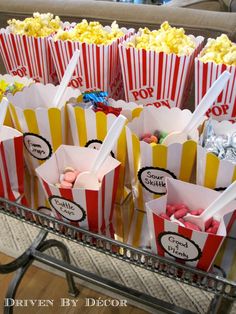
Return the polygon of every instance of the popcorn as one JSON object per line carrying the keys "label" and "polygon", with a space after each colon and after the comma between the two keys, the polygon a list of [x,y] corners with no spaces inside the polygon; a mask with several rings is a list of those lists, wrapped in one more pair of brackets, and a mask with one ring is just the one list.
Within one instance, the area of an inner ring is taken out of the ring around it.
{"label": "popcorn", "polygon": [[173,53],[179,56],[186,55],[191,55],[194,50],[196,46],[195,42],[191,37],[186,35],[183,28],[179,28],[171,27],[167,21],[161,25],[160,30],[156,30],[150,31],[148,28],[140,29],[139,30],[140,35],[135,37],[135,43],[129,41],[127,44],[128,47],[133,47],[138,49],[153,50],[151,51],[162,52],[169,54]]}
{"label": "popcorn", "polygon": [[103,27],[100,23],[95,21],[89,22],[84,18],[81,23],[78,23],[75,27],[65,31],[61,30],[54,36],[54,41],[61,40],[65,40],[78,41],[90,44],[105,45],[111,44],[115,40],[125,35],[121,30],[115,20],[111,25],[111,30]]}
{"label": "popcorn", "polygon": [[208,62],[214,62],[217,64],[223,64],[231,66],[236,66],[236,44],[231,41],[230,40],[226,34],[223,34],[215,39],[208,39],[208,41],[205,47],[201,53],[199,60],[205,63]]}
{"label": "popcorn", "polygon": [[27,18],[26,19],[22,21],[14,19],[8,21],[9,27],[11,32],[15,34],[31,36],[36,37],[46,37],[56,32],[63,27],[59,17],[55,15],[55,18],[53,18],[53,14],[49,13],[43,14],[38,13],[33,13],[33,17]]}

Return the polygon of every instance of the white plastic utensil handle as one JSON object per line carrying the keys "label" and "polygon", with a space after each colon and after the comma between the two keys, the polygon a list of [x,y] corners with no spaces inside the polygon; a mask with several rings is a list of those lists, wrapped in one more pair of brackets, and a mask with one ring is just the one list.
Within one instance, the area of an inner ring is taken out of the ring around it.
{"label": "white plastic utensil handle", "polygon": [[234,181],[223,193],[218,196],[216,200],[212,203],[207,208],[199,217],[200,217],[205,221],[217,214],[218,215],[221,217],[222,217],[233,210],[235,209],[230,208],[229,211],[224,210],[221,214],[221,210],[229,203],[236,198],[236,181]]}
{"label": "white plastic utensil handle", "polygon": [[8,105],[9,102],[8,101],[6,98],[3,98],[0,104],[0,128],[3,125],[5,118]]}
{"label": "white plastic utensil handle", "polygon": [[57,91],[52,102],[52,106],[55,107],[61,108],[63,104],[60,105],[60,102],[73,74],[73,73],[78,62],[78,59],[80,54],[80,50],[76,49],[66,69],[61,82]]}
{"label": "white plastic utensil handle", "polygon": [[99,152],[92,166],[90,171],[96,174],[101,166],[108,156],[115,144],[118,139],[127,119],[122,115],[119,115],[114,122],[108,132],[99,150]]}
{"label": "white plastic utensil handle", "polygon": [[188,123],[184,128],[182,132],[188,134],[198,125],[201,120],[201,119],[206,112],[212,105],[219,95],[225,86],[229,79],[231,75],[228,71],[224,71],[213,84],[202,99],[197,107],[194,112],[191,119]]}

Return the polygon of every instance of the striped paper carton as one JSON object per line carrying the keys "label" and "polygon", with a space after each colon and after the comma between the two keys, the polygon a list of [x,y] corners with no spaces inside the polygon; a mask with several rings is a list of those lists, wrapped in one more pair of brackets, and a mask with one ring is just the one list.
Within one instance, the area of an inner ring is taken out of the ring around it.
{"label": "striped paper carton", "polygon": [[[96,112],[92,109],[84,109],[72,104],[68,104],[68,109],[70,125],[70,129],[74,131],[72,136],[74,145],[99,149],[103,141],[106,136],[108,131],[117,117],[113,114],[106,114],[102,112]],[[121,162],[119,178],[119,184],[116,201],[121,203],[126,195],[125,184],[125,175],[126,171],[127,159],[126,138],[125,129],[123,129],[117,143],[111,153],[112,156]],[[111,105],[117,108],[122,108],[121,114],[125,115],[127,118],[131,119],[139,115],[143,107],[133,103],[127,103],[123,101],[116,101],[110,99],[109,102]]]}
{"label": "striped paper carton", "polygon": [[[64,74],[66,68],[76,48],[80,50],[80,57],[73,76],[70,82],[70,87],[79,88],[82,92],[86,91],[97,90],[107,91],[110,97],[117,99],[124,99],[123,90],[123,86],[120,63],[118,52],[118,45],[125,40],[132,34],[134,33],[134,29],[129,29],[121,28],[125,35],[108,45],[103,45],[89,44],[80,42],[64,41],[60,40],[54,41],[53,37],[49,39],[50,50],[52,54],[59,80],[61,80]],[[105,28],[110,29],[107,25]]]}
{"label": "striped paper carton", "polygon": [[[158,255],[170,258],[187,265],[207,271],[209,271],[214,260],[227,234],[226,228],[223,218],[221,221],[217,234],[209,234],[205,232],[201,232],[182,227],[175,223],[164,219],[158,215],[163,212],[166,213],[166,205],[169,204],[183,203],[193,210],[200,208],[206,208],[219,196],[219,192],[214,191],[210,189],[201,186],[195,185],[177,180],[167,178],[167,194],[164,196],[149,202],[146,204],[148,225],[150,236],[152,252],[159,254]],[[224,207],[233,211],[236,207],[236,201],[233,201]]]}
{"label": "striped paper carton", "polygon": [[59,181],[60,175],[68,165],[82,172],[88,170],[99,152],[89,148],[61,145],[52,157],[42,165],[36,169],[37,174],[43,187],[45,194],[48,199],[51,208],[56,218],[72,224],[89,230],[93,232],[103,234],[108,232],[113,233],[113,227],[112,223],[114,206],[118,182],[119,170],[120,162],[109,156],[97,174],[101,181],[101,187],[97,190],[87,190],[83,188],[75,188],[69,189],[59,188],[54,185]]}
{"label": "striped paper carton", "polygon": [[[209,152],[204,148],[198,144],[197,151],[197,171],[196,176],[197,184],[202,185],[209,188],[222,191],[228,187],[232,182],[236,180],[236,165],[226,160],[222,160],[214,154]],[[228,134],[231,135],[236,132],[236,124],[232,124],[230,121],[225,121],[219,122],[215,120],[212,120],[211,123],[216,135]]]}
{"label": "striped paper carton", "polygon": [[23,138],[22,133],[12,128],[3,125],[0,129],[0,196],[8,199],[15,202],[18,198],[23,196],[24,190],[24,172],[23,149]]}
{"label": "striped paper carton", "polygon": [[[67,134],[68,130],[67,125],[67,117],[64,106],[60,109],[51,106],[52,100],[59,86],[54,86],[51,84],[44,85],[40,83],[36,83],[14,95],[9,95],[8,99],[10,103],[11,116],[16,129],[23,133],[25,158],[26,162],[31,174],[35,176],[35,168],[40,165],[51,156],[54,151],[62,144],[67,144]],[[61,104],[65,104],[71,97],[77,97],[80,92],[72,88],[67,88],[65,93],[61,101]]]}
{"label": "striped paper carton", "polygon": [[198,57],[199,58],[195,58],[195,106],[197,106],[207,91],[221,74],[226,70],[232,74],[226,86],[212,106],[206,113],[209,118],[211,116],[215,119],[219,121],[225,120],[229,120],[236,121],[236,66],[227,66],[223,64],[216,64],[213,62],[202,63],[199,59],[201,52]]}
{"label": "striped paper carton", "polygon": [[194,58],[202,48],[204,37],[192,37],[196,43],[196,50],[189,56],[179,56],[172,54],[167,54],[162,52],[158,53],[154,51],[147,51],[143,49],[138,49],[126,46],[127,42],[135,42],[135,38],[140,34],[138,33],[119,45],[119,52],[121,64],[125,93],[125,97],[127,101],[133,101],[137,103],[148,105],[152,104],[157,107],[161,106],[161,105],[169,107],[184,107],[190,91],[193,73],[193,66]]}
{"label": "striped paper carton", "polygon": [[[0,75],[0,81],[4,80],[6,82],[9,84],[14,84],[15,82],[23,84],[26,87],[34,83],[34,81],[33,80],[26,77],[21,77],[17,75],[16,76],[8,75],[10,74],[6,74],[4,75]],[[4,125],[8,126],[13,127],[13,123],[11,117],[9,108],[7,108],[6,117],[5,115]],[[1,103],[0,101],[0,105],[1,107]]]}
{"label": "striped paper carton", "polygon": [[58,81],[53,61],[49,47],[48,41],[48,37],[38,38],[30,36],[15,34],[11,33],[9,27],[0,30],[0,53],[2,57],[5,67],[8,73],[12,75],[17,75],[21,77],[26,76],[34,79],[35,81],[45,83],[43,84],[52,83],[57,83]]}
{"label": "striped paper carton", "polygon": [[191,176],[194,168],[196,156],[197,144],[199,136],[197,128],[190,134],[192,139],[187,141],[182,144],[176,143],[167,146],[160,144],[153,146],[145,142],[140,140],[140,137],[146,133],[154,133],[155,130],[164,131],[168,133],[182,130],[184,125],[190,120],[192,113],[188,110],[181,110],[178,108],[170,108],[164,107],[156,108],[151,106],[149,107],[144,107],[139,117],[132,120],[126,127],[127,144],[129,167],[132,189],[134,200],[134,214],[132,223],[130,229],[128,242],[135,246],[146,246],[148,241],[147,224],[147,220],[145,210],[145,202],[152,200],[166,193],[165,181],[165,177],[176,178],[183,181],[190,181]]}

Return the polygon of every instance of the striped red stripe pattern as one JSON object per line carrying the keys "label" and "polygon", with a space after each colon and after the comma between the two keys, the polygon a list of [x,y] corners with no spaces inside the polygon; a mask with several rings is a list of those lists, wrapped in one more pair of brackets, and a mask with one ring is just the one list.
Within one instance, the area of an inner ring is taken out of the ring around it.
{"label": "striped red stripe pattern", "polygon": [[[173,107],[174,106],[181,107],[185,105],[187,93],[190,89],[193,73],[193,64],[194,58],[201,48],[201,43],[199,43],[194,53],[190,56],[179,56],[172,54],[159,53],[152,51],[147,51],[142,49],[126,48],[125,44],[119,45],[119,50],[124,86],[126,101],[134,101],[142,104],[146,104],[156,100],[169,100]],[[153,90],[154,92],[150,97],[150,93],[141,92],[145,89]],[[139,97],[134,97],[133,91],[135,94],[139,93]]]}
{"label": "striped red stripe pattern", "polygon": [[45,84],[48,83],[57,83],[58,81],[48,42],[48,38],[38,38],[15,34],[9,33],[8,29],[2,29],[0,32],[0,52],[6,69],[9,74],[23,76],[27,76]]}
{"label": "striped red stripe pattern", "polygon": [[197,106],[207,91],[218,77],[226,70],[231,73],[231,77],[226,86],[215,102],[207,114],[211,116],[220,121],[223,120],[231,120],[236,121],[236,66],[227,66],[223,64],[216,64],[212,62],[205,63],[201,62],[197,57],[195,60],[195,105]]}
{"label": "striped red stripe pattern", "polygon": [[[123,89],[120,62],[118,52],[118,45],[125,40],[132,34],[129,31],[125,36],[115,41],[109,45],[97,45],[78,42],[62,41],[61,40],[55,41],[53,39],[49,39],[49,44],[58,77],[60,81],[64,74],[66,68],[76,48],[80,50],[80,58],[70,83],[75,88],[80,88],[81,91],[95,90],[97,89],[109,92],[109,96],[115,99],[119,99],[120,96]],[[120,93],[117,93],[117,89],[119,86]]]}
{"label": "striped red stripe pattern", "polygon": [[199,259],[195,261],[190,261],[190,262],[182,260],[175,258],[175,260],[184,264],[199,268],[206,271],[210,269],[216,255],[219,250],[222,243],[223,243],[224,237],[222,236],[211,234],[207,234],[207,236],[203,233],[197,232],[184,227],[178,226],[175,224],[166,220],[156,214],[152,213],[153,225],[155,234],[154,234],[157,251],[160,256],[163,256],[174,259],[169,254],[165,252],[158,239],[159,235],[164,232],[173,232],[173,224],[176,228],[176,233],[195,242],[199,247],[202,253]]}
{"label": "striped red stripe pattern", "polygon": [[[76,189],[66,189],[58,188],[51,184],[49,184],[40,177],[40,181],[42,185],[45,192],[46,197],[49,198],[52,196],[57,196],[61,197],[66,200],[73,201],[84,209],[86,214],[85,218],[86,224],[85,226],[83,222],[74,222],[69,220],[64,217],[57,211],[52,206],[51,208],[57,219],[62,220],[76,226],[81,226],[93,232],[100,233],[110,236],[114,236],[114,232],[112,220],[113,220],[113,214],[114,202],[118,183],[119,171],[119,166],[114,169],[115,170],[110,171],[108,175],[105,176],[102,182],[101,189],[98,191],[85,190],[81,192],[80,197],[80,202],[78,202],[78,195],[76,195]],[[106,189],[110,190],[107,193]],[[108,216],[108,219],[104,218]]]}
{"label": "striped red stripe pattern", "polygon": [[22,135],[14,138],[4,140],[0,142],[0,196],[8,199],[14,202],[18,197],[23,195],[24,191],[24,171],[23,148],[23,140]]}

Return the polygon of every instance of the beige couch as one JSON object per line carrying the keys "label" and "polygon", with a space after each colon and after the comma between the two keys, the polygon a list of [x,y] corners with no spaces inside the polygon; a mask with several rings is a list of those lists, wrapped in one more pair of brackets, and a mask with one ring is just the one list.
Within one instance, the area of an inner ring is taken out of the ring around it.
{"label": "beige couch", "polygon": [[[227,10],[227,2],[230,3],[230,0],[211,1],[191,0],[187,2],[185,0],[181,0],[181,6],[185,4],[188,8],[178,7],[180,5],[173,6],[175,0],[167,5],[160,6],[154,5],[139,5],[124,3],[119,3],[107,1],[71,0],[36,0],[32,1],[18,0],[0,0],[0,26],[5,27],[8,19],[15,17],[20,19],[29,15],[36,11],[43,12],[51,12],[60,16],[62,20],[75,21],[79,21],[83,18],[98,20],[105,24],[110,23],[116,19],[121,26],[133,27],[137,29],[140,27],[146,26],[152,29],[157,28],[163,21],[168,20],[173,26],[181,26],[185,28],[187,32],[196,35],[201,35],[205,37],[215,37],[225,32],[232,40],[236,41],[236,13],[213,11],[209,11],[211,7],[213,8],[217,5],[218,10]],[[193,8],[200,7],[204,4],[208,4],[207,10],[190,9],[189,6],[191,1]],[[3,74],[3,65],[0,64],[0,70]]]}

